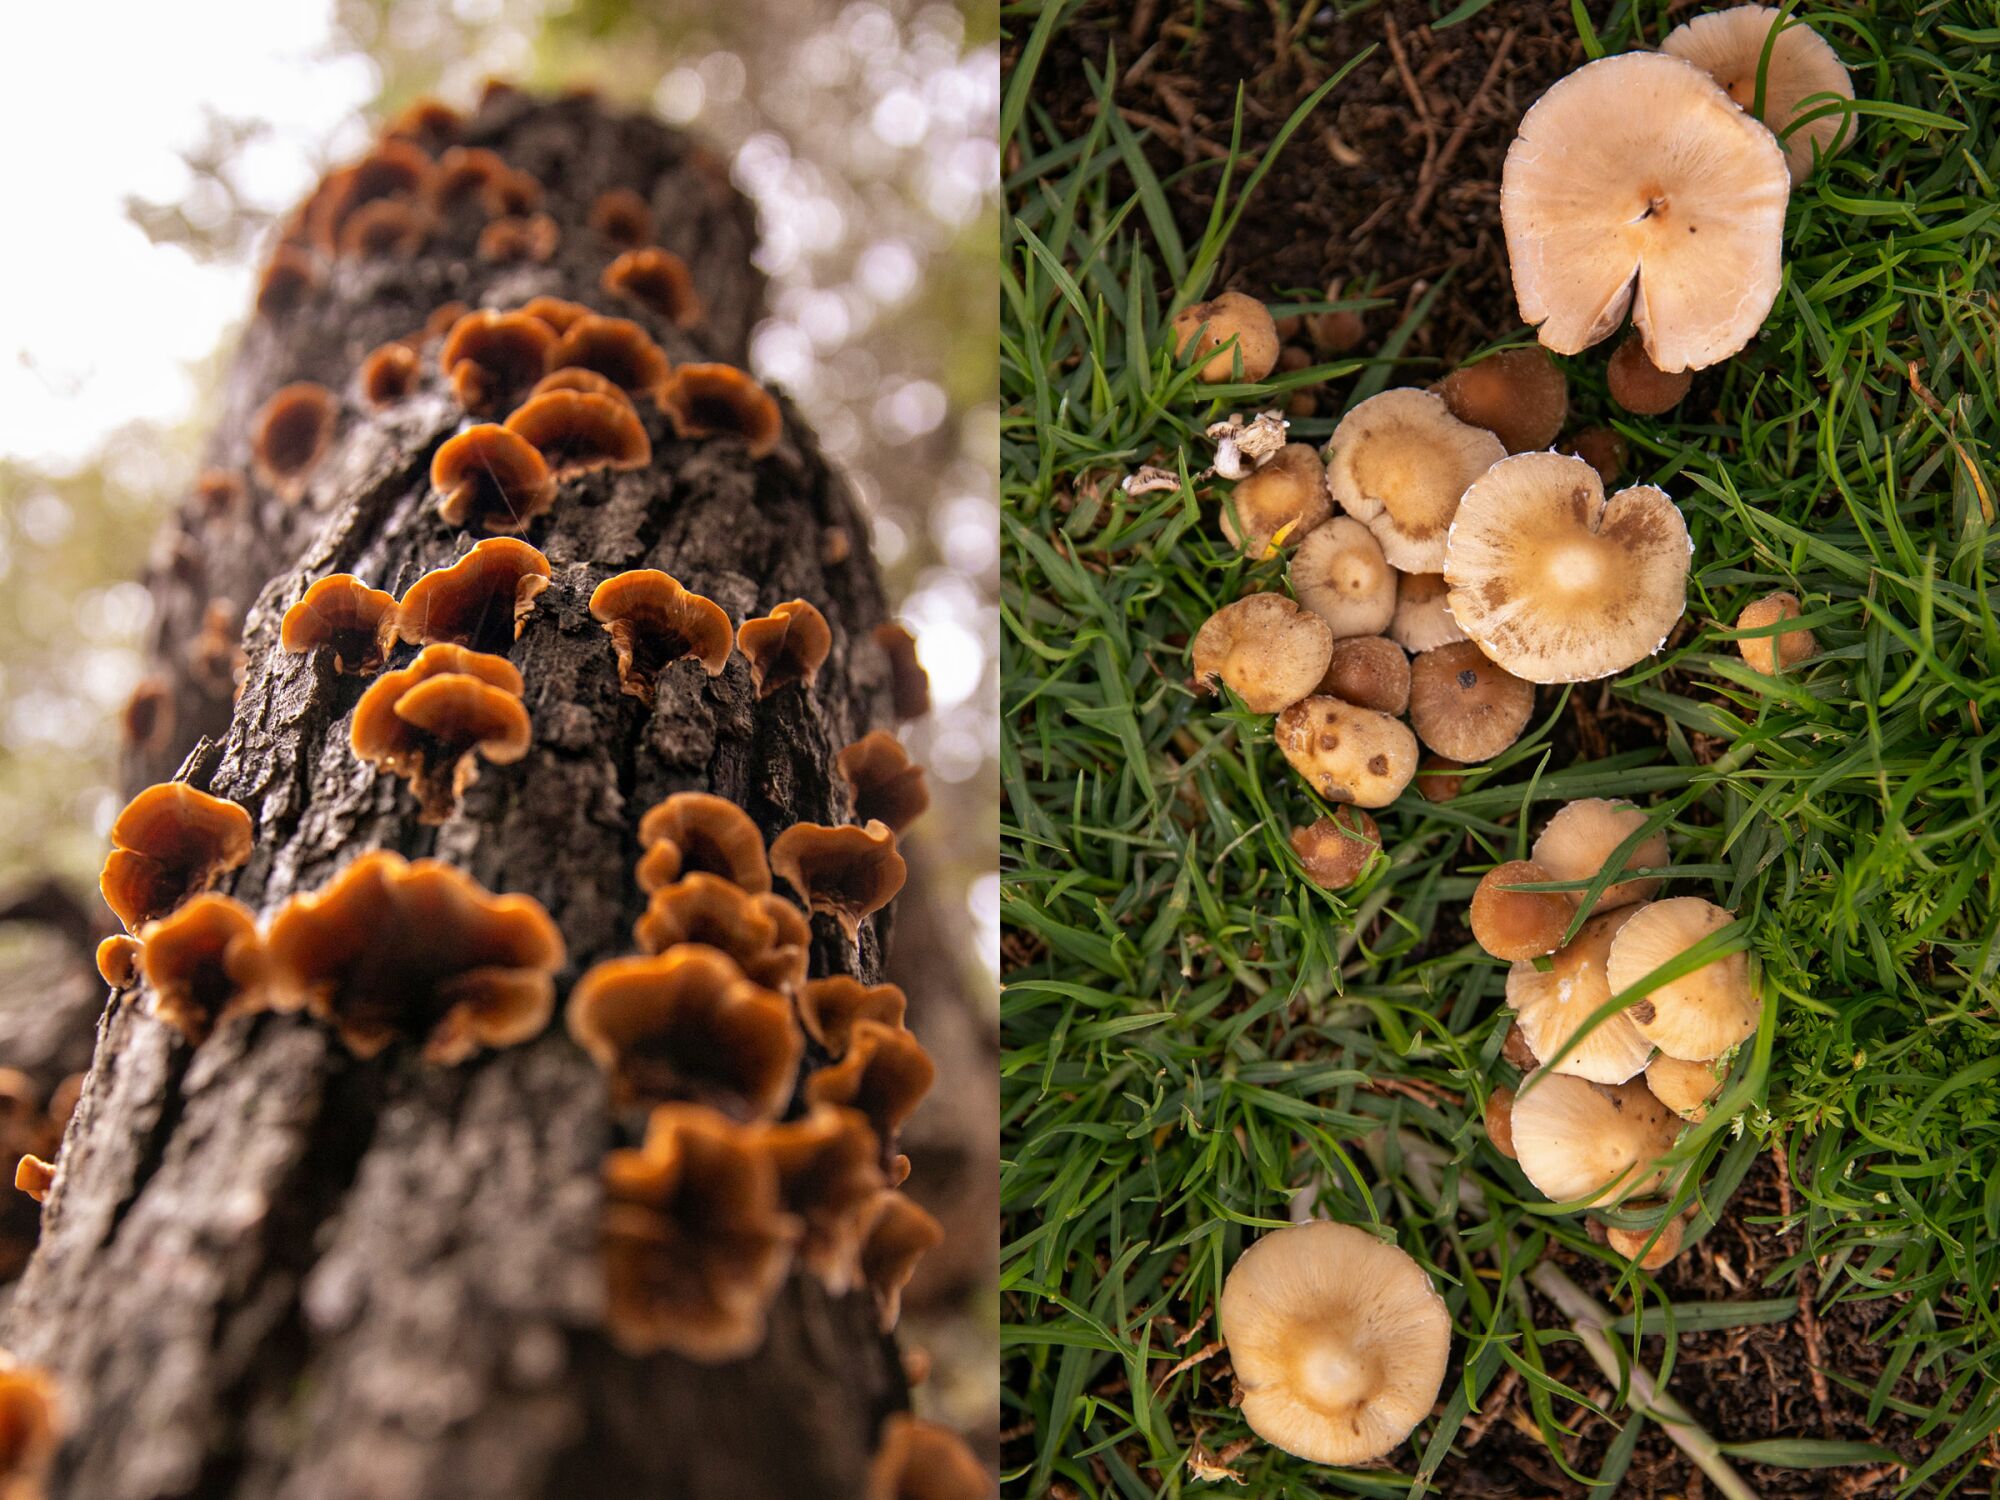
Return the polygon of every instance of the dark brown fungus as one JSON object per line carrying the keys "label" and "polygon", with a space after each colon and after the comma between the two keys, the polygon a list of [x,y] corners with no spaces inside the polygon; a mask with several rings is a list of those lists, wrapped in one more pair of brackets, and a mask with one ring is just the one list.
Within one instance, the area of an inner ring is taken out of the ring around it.
{"label": "dark brown fungus", "polygon": [[487,210],[493,216],[527,216],[539,210],[545,197],[542,183],[530,173],[520,170],[510,170],[490,184],[483,196]]}
{"label": "dark brown fungus", "polygon": [[594,589],[589,610],[611,637],[623,692],[651,704],[659,675],[671,663],[684,657],[694,658],[711,677],[721,674],[731,653],[733,634],[727,614],[714,601],[685,589],[677,580],[659,570],[641,569],[613,575]]}
{"label": "dark brown fungus", "polygon": [[935,1080],[935,1068],[927,1052],[907,1030],[862,1018],[851,1026],[847,1051],[839,1062],[806,1075],[804,1090],[808,1104],[833,1104],[860,1109],[868,1118],[886,1150],[893,1149],[896,1134],[926,1096]]}
{"label": "dark brown fungus", "polygon": [[670,365],[666,355],[640,325],[630,320],[590,314],[574,321],[560,336],[549,358],[549,369],[578,368],[598,372],[627,392],[653,394],[669,376]]}
{"label": "dark brown fungus", "polygon": [[565,958],[560,932],[539,903],[521,894],[492,895],[462,871],[433,860],[407,861],[386,850],[361,855],[320,891],[291,898],[272,919],[266,943],[271,1000],[282,1009],[302,1009],[333,1026],[356,1056],[371,1057],[399,1037],[423,1041],[426,1062],[452,1065],[480,1049],[515,1045],[537,1036],[546,1026],[554,1005],[553,975]]}
{"label": "dark brown fungus", "polygon": [[893,1331],[899,1318],[902,1293],[914,1275],[919,1259],[944,1240],[943,1228],[933,1216],[900,1191],[887,1190],[876,1198],[861,1251],[861,1272],[875,1299],[882,1332]]}
{"label": "dark brown fungus", "polygon": [[1578,431],[1570,439],[1565,449],[1593,465],[1607,489],[1616,485],[1623,475],[1629,451],[1627,442],[1623,435],[1608,427],[1594,426]]}
{"label": "dark brown fungus", "polygon": [[651,892],[646,910],[634,924],[635,945],[647,954],[661,954],[681,945],[699,944],[727,955],[749,979],[764,987],[790,994],[804,981],[810,957],[810,928],[802,912],[783,898],[771,893],[750,894],[719,876],[694,871]]}
{"label": "dark brown fungus", "polygon": [[525,756],[531,740],[531,723],[519,697],[524,684],[518,670],[502,658],[443,643],[424,648],[409,667],[384,674],[363,694],[354,711],[349,738],[356,757],[411,782],[424,823],[440,823],[451,815],[465,788],[476,778],[478,759],[509,765]]}
{"label": "dark brown fungus", "polygon": [[864,1241],[877,1216],[879,1196],[885,1186],[878,1141],[864,1114],[853,1110],[821,1105],[799,1119],[761,1126],[756,1139],[777,1167],[781,1205],[801,1222],[798,1262],[834,1295],[844,1295],[858,1283]]}
{"label": "dark brown fungus", "polygon": [[166,917],[147,924],[142,933],[141,967],[152,993],[152,1014],[195,1044],[202,1042],[223,1018],[260,1008],[265,974],[264,948],[252,912],[234,899],[211,892],[194,898]]}
{"label": "dark brown fungus", "polygon": [[371,408],[380,409],[405,399],[416,389],[420,378],[421,359],[417,350],[408,343],[398,340],[380,345],[364,359],[359,371],[359,384],[363,399]]}
{"label": "dark brown fungus", "polygon": [[764,699],[786,686],[798,685],[803,692],[811,688],[832,647],[831,630],[821,612],[807,600],[795,599],[775,606],[769,615],[747,619],[737,631],[737,645],[749,661],[758,699]]}
{"label": "dark brown fungus", "polygon": [[643,815],[638,830],[639,841],[652,859],[650,877],[641,870],[640,887],[649,893],[686,874],[705,873],[719,877],[754,895],[770,891],[771,880],[763,838],[755,822],[737,804],[711,793],[681,792],[670,796]]}
{"label": "dark brown fungus", "polygon": [[522,305],[518,310],[547,324],[553,333],[560,335],[566,332],[580,319],[594,315],[592,308],[585,304],[551,296],[537,296]]}
{"label": "dark brown fungus", "polygon": [[805,1033],[837,1060],[846,1054],[854,1026],[863,1019],[893,1028],[903,1027],[907,1006],[905,993],[895,984],[866,985],[848,975],[834,975],[808,981],[798,993],[797,1008]]}
{"label": "dark brown fungus", "polygon": [[588,221],[593,230],[616,245],[633,248],[650,244],[654,236],[653,214],[647,202],[641,195],[627,188],[616,188],[605,192],[596,199],[589,212]]}
{"label": "dark brown fungus", "polygon": [[382,133],[385,138],[398,138],[433,144],[449,141],[457,135],[465,122],[459,111],[433,96],[423,95],[414,99],[383,125]]}
{"label": "dark brown fungus", "polygon": [[893,1413],[884,1423],[881,1441],[871,1464],[864,1500],[988,1500],[994,1489],[982,1464],[962,1439],[949,1430],[905,1413]]}
{"label": "dark brown fungus", "polygon": [[256,312],[265,317],[282,317],[296,310],[319,284],[320,274],[318,263],[309,251],[298,245],[281,243],[273,250],[260,275],[255,298]]}
{"label": "dark brown fungus", "polygon": [[837,756],[837,768],[853,789],[855,818],[861,823],[880,820],[899,835],[929,808],[930,799],[922,767],[912,762],[902,744],[888,731],[876,730],[842,749]]}
{"label": "dark brown fungus", "polygon": [[210,517],[218,516],[237,509],[243,502],[246,492],[242,477],[229,469],[204,469],[196,478],[193,490],[196,507],[202,515]]}
{"label": "dark brown fungus", "polygon": [[1459,421],[1486,429],[1499,438],[1510,454],[1548,448],[1554,441],[1568,413],[1567,379],[1546,350],[1537,344],[1502,351],[1451,371],[1437,389],[1451,412]]}
{"label": "dark brown fungus", "polygon": [[1289,840],[1309,879],[1326,889],[1342,889],[1356,883],[1383,847],[1379,828],[1368,813],[1352,806],[1340,806],[1330,817],[1321,817],[1309,826],[1292,829]]}
{"label": "dark brown fungus", "polygon": [[443,152],[427,185],[426,196],[432,207],[440,213],[449,213],[467,203],[477,202],[483,212],[488,212],[494,187],[508,176],[511,170],[503,158],[488,148],[454,146]]}
{"label": "dark brown fungus", "polygon": [[505,652],[518,637],[526,619],[549,584],[551,570],[546,556],[529,544],[513,537],[494,537],[479,542],[453,564],[425,573],[406,589],[397,615],[397,630],[402,640],[419,645],[449,643],[488,653]]}
{"label": "dark brown fungus", "polygon": [[606,292],[640,305],[679,329],[699,327],[705,313],[686,262],[674,253],[653,245],[626,251],[613,260],[602,273],[601,286]]}
{"label": "dark brown fungus", "polygon": [[588,970],[570,993],[566,1014],[570,1034],[608,1076],[613,1100],[621,1107],[678,1101],[704,1103],[736,1118],[770,1119],[782,1114],[793,1088],[803,1045],[788,1002],[781,995],[750,980],[728,955],[701,944],[683,943],[658,954],[610,959]]}
{"label": "dark brown fungus", "polygon": [[347,217],[339,232],[338,253],[344,257],[407,259],[414,257],[424,246],[430,232],[430,220],[420,208],[402,200],[384,198],[362,205]]}
{"label": "dark brown fungus", "polygon": [[398,605],[393,595],[371,587],[349,574],[335,574],[316,580],[284,614],[279,641],[284,652],[302,654],[324,647],[329,651],[336,674],[371,676],[383,668],[398,627]]}
{"label": "dark brown fungus", "polygon": [[554,478],[541,450],[528,438],[499,424],[476,424],[444,442],[432,459],[431,480],[439,495],[439,512],[448,523],[488,532],[519,533],[553,505],[556,494]]}
{"label": "dark brown fungus", "polygon": [[645,467],[651,460],[650,440],[631,403],[585,392],[557,390],[533,398],[507,418],[506,429],[527,441],[540,453],[553,478],[560,480],[607,468],[617,470]]}
{"label": "dark brown fungus", "polygon": [[109,832],[113,848],[102,869],[100,889],[107,904],[129,931],[169,912],[191,896],[206,890],[248,858],[254,840],[250,815],[239,805],[206,794],[182,782],[166,782],[143,789],[122,809]]}
{"label": "dark brown fungus", "polygon": [[128,934],[120,933],[105,938],[98,944],[95,954],[96,965],[102,979],[113,991],[132,988],[138,982],[141,945],[138,939]]}
{"label": "dark brown fungus", "polygon": [[302,381],[283,386],[266,401],[252,420],[252,465],[260,481],[287,501],[300,497],[311,472],[330,446],[338,417],[338,399],[332,391],[314,382]]}
{"label": "dark brown fungus", "polygon": [[525,313],[486,311],[469,312],[454,325],[440,350],[439,363],[460,403],[470,412],[490,415],[516,399],[547,371],[556,339],[544,322]]}
{"label": "dark brown fungus", "polygon": [[158,676],[149,676],[136,684],[121,711],[120,730],[123,743],[138,753],[149,754],[163,750],[172,738],[175,719],[174,703],[165,680]]}
{"label": "dark brown fungus", "polygon": [[896,846],[895,834],[883,823],[831,826],[802,822],[789,827],[774,840],[770,849],[771,870],[798,890],[812,911],[833,916],[851,941],[857,941],[860,920],[887,905],[901,889],[908,869]]}
{"label": "dark brown fungus", "polygon": [[901,623],[892,621],[876,625],[870,637],[889,661],[894,714],[900,720],[911,720],[928,715],[931,705],[928,674],[918,657],[914,635]]}
{"label": "dark brown fungus", "polygon": [[707,363],[676,366],[660,388],[659,400],[681,438],[691,440],[719,437],[743,438],[753,459],[760,459],[775,451],[783,429],[782,415],[776,402],[764,388],[743,371],[727,364]]}
{"label": "dark brown fungus", "polygon": [[545,263],[553,257],[560,244],[561,233],[557,222],[546,213],[537,212],[526,216],[508,215],[493,219],[482,229],[476,244],[476,255],[483,261],[496,264]]}

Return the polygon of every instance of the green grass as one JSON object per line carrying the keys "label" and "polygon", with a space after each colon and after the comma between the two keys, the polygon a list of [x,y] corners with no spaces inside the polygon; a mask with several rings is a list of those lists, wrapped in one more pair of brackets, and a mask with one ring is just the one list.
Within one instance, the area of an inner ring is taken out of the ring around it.
{"label": "green grass", "polygon": [[[1545,1368],[1570,1327],[1530,1301],[1524,1276],[1553,1245],[1620,1267],[1484,1141],[1477,1102],[1500,1080],[1502,966],[1450,936],[1481,869],[1512,856],[1561,799],[1600,794],[1639,799],[1673,838],[1672,893],[1705,895],[1742,916],[1724,942],[1751,952],[1767,1004],[1721,1106],[1677,1148],[1706,1229],[1759,1152],[1783,1145],[1822,1312],[1843,1299],[1890,1299],[1886,1374],[1861,1390],[1876,1410],[1902,1409],[1932,1451],[1901,1492],[1980,1491],[2000,1418],[2000,889],[2000,626],[1993,609],[2000,332],[2000,20],[1989,4],[1882,4],[1803,11],[1853,66],[1864,142],[1793,194],[1784,290],[1759,342],[1728,366],[1716,407],[1733,420],[1619,418],[1639,479],[1666,487],[1696,542],[1686,632],[1670,651],[1615,680],[1613,696],[1665,723],[1658,744],[1593,763],[1566,763],[1551,742],[1571,697],[1448,805],[1408,795],[1379,815],[1391,859],[1344,897],[1305,882],[1285,835],[1322,811],[1270,742],[1270,722],[1192,693],[1184,642],[1215,607],[1253,586],[1283,588],[1282,564],[1246,564],[1191,489],[1132,501],[1092,480],[1154,460],[1198,470],[1208,421],[1325,380],[1350,397],[1435,376],[1421,366],[1345,360],[1256,387],[1197,387],[1164,350],[1164,320],[1204,291],[1256,178],[1213,163],[1226,188],[1200,240],[1182,240],[1136,137],[1107,106],[1083,139],[1064,139],[1036,100],[1034,72],[1067,7],[1029,2],[1003,12],[1022,54],[1005,95],[1012,164],[1003,252],[1005,742],[1004,1271],[1009,1493],[1092,1496],[1422,1494],[1480,1401],[1513,1369],[1555,1462],[1571,1402],[1600,1409]],[[1391,1470],[1337,1474],[1255,1445],[1237,1461],[1245,1488],[1195,1481],[1184,1460],[1247,1435],[1207,1362],[1169,1372],[1216,1337],[1212,1309],[1234,1256],[1314,1184],[1322,1213],[1382,1228],[1429,1267],[1450,1305],[1462,1369]],[[1793,1262],[1731,1306],[1668,1305],[1650,1276],[1627,1277],[1609,1336],[1634,1358],[1634,1329],[1668,1336],[1643,1361],[1671,1383],[1676,1333],[1790,1318]],[[1776,685],[1743,666],[1728,626],[1744,604],[1777,587],[1798,593],[1823,654]],[[1800,1438],[1748,1445],[1734,1457],[1803,1468],[1886,1456]],[[1599,1472],[1574,1476],[1611,1496],[1648,1421],[1620,1391],[1603,1410],[1623,1429]],[[1597,15],[1597,42],[1614,51],[1661,35],[1659,4]],[[1569,361],[1574,405],[1604,417],[1603,350]],[[1491,1218],[1448,1210],[1464,1183],[1483,1194]]]}

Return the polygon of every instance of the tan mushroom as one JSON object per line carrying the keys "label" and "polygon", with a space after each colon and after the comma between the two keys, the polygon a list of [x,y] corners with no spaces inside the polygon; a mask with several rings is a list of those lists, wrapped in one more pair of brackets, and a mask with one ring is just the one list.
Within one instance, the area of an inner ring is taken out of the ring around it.
{"label": "tan mushroom", "polygon": [[1325,621],[1336,638],[1377,635],[1388,625],[1396,609],[1397,574],[1385,558],[1380,544],[1366,526],[1348,516],[1337,516],[1322,523],[1307,535],[1294,554],[1287,576],[1299,603]]}
{"label": "tan mushroom", "polygon": [[1523,1036],[1536,1058],[1556,1072],[1606,1084],[1621,1084],[1641,1073],[1653,1050],[1626,1012],[1613,1013],[1579,1040],[1576,1035],[1590,1016],[1612,998],[1614,990],[1607,976],[1608,954],[1619,929],[1643,907],[1631,907],[1590,918],[1572,941],[1556,953],[1551,968],[1542,971],[1531,962],[1515,962],[1507,979],[1507,1002],[1515,1011]]}
{"label": "tan mushroom", "polygon": [[1513,1142],[1521,1168],[1532,1184],[1554,1202],[1582,1206],[1607,1205],[1656,1192],[1667,1175],[1657,1160],[1673,1146],[1679,1122],[1640,1082],[1609,1086],[1546,1070],[1536,1073],[1516,1096],[1512,1113]]}
{"label": "tan mushroom", "polygon": [[1297,543],[1328,517],[1332,508],[1325,484],[1325,469],[1312,445],[1292,442],[1237,483],[1230,501],[1223,509],[1221,523],[1224,536],[1249,556],[1264,557],[1274,548]]}
{"label": "tan mushroom", "polygon": [[[1749,973],[1747,954],[1739,951],[1713,960],[1688,973],[1659,985],[1631,1004],[1627,1011],[1640,1034],[1669,1056],[1695,1062],[1720,1058],[1756,1033],[1761,1006]],[[1620,929],[1610,948],[1605,970],[1613,990],[1622,992],[1647,980],[1648,976],[1735,920],[1730,912],[1697,897],[1678,897],[1644,906]]]}
{"label": "tan mushroom", "polygon": [[1443,567],[1448,534],[1466,488],[1507,454],[1502,441],[1490,432],[1457,420],[1440,397],[1416,388],[1387,390],[1354,406],[1339,423],[1329,444],[1328,487],[1345,512],[1370,527],[1390,564],[1407,572],[1436,572]]}
{"label": "tan mushroom", "polygon": [[1493,663],[1472,642],[1461,642],[1419,654],[1412,665],[1409,708],[1411,725],[1426,747],[1464,763],[1482,762],[1500,754],[1518,740],[1534,711],[1534,687]]}
{"label": "tan mushroom", "polygon": [[[1735,643],[1745,662],[1758,671],[1772,676],[1818,654],[1817,640],[1810,629],[1796,629],[1742,639]],[[1767,629],[1783,621],[1798,619],[1801,613],[1800,601],[1790,592],[1780,590],[1746,605],[1733,626],[1738,631]]]}
{"label": "tan mushroom", "polygon": [[1316,694],[1282,711],[1274,724],[1274,739],[1290,763],[1316,792],[1327,800],[1371,809],[1387,806],[1401,793],[1415,774],[1418,752],[1416,739],[1407,726],[1391,716]]}
{"label": "tan mushroom", "polygon": [[1233,290],[1183,309],[1172,321],[1173,342],[1177,357],[1201,361],[1197,378],[1206,384],[1238,380],[1237,367],[1240,361],[1241,381],[1256,382],[1266,379],[1277,364],[1280,346],[1274,319],[1262,302]]}
{"label": "tan mushroom", "polygon": [[1251,712],[1275,713],[1312,694],[1326,671],[1332,647],[1332,634],[1323,619],[1281,595],[1259,592],[1221,608],[1205,622],[1193,640],[1191,652],[1196,682],[1211,690],[1218,679],[1230,688]]}
{"label": "tan mushroom", "polygon": [[[1677,1217],[1658,1227],[1658,1239],[1654,1239],[1654,1228],[1625,1229],[1615,1226],[1606,1226],[1606,1243],[1615,1251],[1629,1260],[1637,1261],[1643,1270],[1656,1270],[1666,1265],[1679,1253],[1684,1241],[1683,1221]],[[1646,1205],[1655,1209],[1659,1205]]]}
{"label": "tan mushroom", "polygon": [[[1647,822],[1646,812],[1630,803],[1598,798],[1585,798],[1566,803],[1549,821],[1531,849],[1532,857],[1556,881],[1587,881],[1597,877],[1620,844]],[[1658,878],[1647,877],[1621,881],[1607,887],[1593,908],[1598,913],[1653,898],[1662,883]],[[1619,873],[1666,867],[1671,854],[1665,829],[1659,829],[1642,839],[1629,854]],[[1578,890],[1567,893],[1573,905],[1581,905],[1586,892]]]}
{"label": "tan mushroom", "polygon": [[[1833,102],[1854,98],[1851,77],[1833,49],[1819,34],[1793,16],[1770,48],[1760,118],[1780,139],[1792,181],[1807,177],[1818,159],[1831,157],[1852,144],[1856,133],[1854,118]],[[1780,12],[1760,5],[1743,5],[1695,17],[1666,34],[1660,50],[1684,59],[1708,73],[1743,110],[1753,112],[1768,34]]]}
{"label": "tan mushroom", "polygon": [[1621,342],[1607,363],[1607,385],[1612,399],[1626,411],[1641,415],[1660,415],[1677,406],[1691,388],[1692,374],[1688,371],[1668,373],[1655,366],[1647,355],[1643,340],[1635,331]]}
{"label": "tan mushroom", "polygon": [[1726,1069],[1719,1069],[1713,1061],[1691,1062],[1658,1053],[1647,1066],[1644,1073],[1647,1085],[1660,1101],[1684,1119],[1698,1123],[1706,1117],[1709,1103],[1720,1093],[1726,1081]]}
{"label": "tan mushroom", "polygon": [[1447,605],[1448,588],[1442,573],[1404,573],[1397,582],[1394,611],[1388,629],[1391,638],[1412,654],[1425,652],[1468,639]]}

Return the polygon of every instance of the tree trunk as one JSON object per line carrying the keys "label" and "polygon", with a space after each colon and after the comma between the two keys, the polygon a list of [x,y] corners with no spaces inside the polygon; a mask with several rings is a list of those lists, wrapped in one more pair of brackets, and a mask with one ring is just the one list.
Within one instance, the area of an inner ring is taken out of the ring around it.
{"label": "tree trunk", "polygon": [[[550,263],[493,267],[448,229],[414,259],[341,260],[296,312],[251,323],[231,374],[211,462],[245,475],[248,500],[214,515],[188,511],[152,582],[160,620],[157,668],[175,704],[175,734],[132,766],[136,785],[184,763],[188,779],[251,810],[257,846],[227,890],[265,916],[371,847],[449,860],[489,888],[534,896],[560,924],[569,952],[558,993],[591,963],[632,950],[638,815],[673,790],[710,789],[744,805],[769,837],[794,821],[847,822],[850,797],[831,760],[840,747],[890,720],[887,664],[868,640],[883,601],[850,498],[793,419],[775,456],[753,463],[740,442],[684,443],[651,411],[652,466],[571,480],[531,534],[555,574],[509,656],[526,678],[534,748],[515,766],[487,766],[444,826],[422,826],[406,784],[355,760],[346,735],[364,681],[276,647],[280,616],[314,578],[345,571],[397,593],[477,540],[441,521],[427,475],[432,452],[463,422],[428,353],[422,390],[377,414],[353,396],[360,359],[450,299],[503,308],[548,293],[639,319],[674,359],[741,360],[761,298],[748,209],[700,147],[650,120],[612,115],[582,97],[541,103],[503,92],[459,132],[540,178],[563,239]],[[312,1020],[271,1014],[231,1020],[195,1049],[129,998],[109,1009],[45,1210],[42,1241],[5,1318],[5,1344],[57,1378],[66,1432],[47,1485],[52,1500],[129,1500],[182,1495],[347,1500],[613,1496],[857,1496],[879,1421],[906,1400],[899,1361],[865,1293],[835,1299],[798,1273],[783,1288],[759,1353],[723,1367],[618,1354],[604,1336],[599,1164],[621,1140],[599,1071],[556,1024],[535,1041],[441,1069],[401,1045],[363,1062]],[[815,687],[757,699],[740,655],[714,680],[689,667],[664,673],[654,707],[621,692],[608,639],[586,608],[595,584],[628,567],[661,567],[742,619],[799,596],[822,608],[835,642]],[[690,335],[605,297],[598,276],[615,250],[585,224],[591,203],[616,185],[650,201],[662,244],[688,259],[709,317]],[[344,394],[340,427],[303,500],[289,506],[248,477],[249,419],[271,391],[310,379]],[[241,690],[233,706],[191,646],[214,600],[245,605]],[[881,973],[881,916],[853,947],[827,918],[814,918],[813,973]],[[822,549],[830,527],[853,544]]]}

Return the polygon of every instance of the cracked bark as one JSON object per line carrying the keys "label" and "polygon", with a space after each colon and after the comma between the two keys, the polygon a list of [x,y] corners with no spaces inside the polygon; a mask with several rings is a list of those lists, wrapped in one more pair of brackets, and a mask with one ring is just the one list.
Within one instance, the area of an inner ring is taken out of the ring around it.
{"label": "cracked bark", "polygon": [[[899,1363],[865,1295],[834,1299],[796,1275],[781,1293],[763,1350],[728,1367],[620,1356],[602,1336],[598,1163],[620,1136],[597,1071],[556,1024],[538,1040],[449,1069],[425,1068],[410,1045],[363,1063],[304,1017],[239,1018],[194,1050],[128,1000],[104,1012],[90,1076],[65,1140],[38,1250],[5,1317],[5,1344],[59,1379],[68,1429],[48,1485],[52,1500],[135,1500],[184,1495],[326,1500],[655,1495],[695,1499],[857,1494],[878,1421],[906,1400]],[[254,484],[233,514],[180,516],[149,582],[159,611],[155,666],[176,702],[174,743],[128,768],[134,786],[173,772],[252,811],[258,844],[228,890],[265,916],[369,847],[448,859],[494,890],[531,894],[559,921],[570,953],[561,988],[592,962],[630,950],[638,814],[675,789],[711,789],[742,803],[770,836],[794,820],[846,821],[848,790],[831,768],[836,749],[890,719],[886,665],[867,639],[884,606],[850,498],[791,415],[778,454],[753,464],[739,443],[685,444],[651,411],[652,467],[573,481],[531,533],[555,574],[509,657],[524,672],[535,747],[520,765],[484,768],[451,822],[424,828],[407,787],[353,759],[347,718],[366,683],[276,649],[279,617],[314,578],[345,570],[398,593],[475,540],[439,521],[426,477],[432,451],[462,420],[429,363],[423,390],[381,414],[357,402],[352,377],[368,349],[411,332],[444,300],[505,307],[547,293],[640,319],[674,358],[740,360],[761,299],[749,214],[714,160],[683,135],[575,98],[540,103],[508,95],[484,107],[461,136],[541,178],[564,241],[549,265],[491,267],[470,253],[477,224],[448,226],[415,261],[343,262],[296,313],[252,322],[235,359],[209,461],[247,474],[249,416],[277,386],[311,378],[343,394],[341,427],[301,502],[288,507]],[[661,567],[742,618],[795,596],[820,605],[836,641],[816,687],[756,701],[740,655],[713,681],[688,661],[667,670],[651,710],[620,692],[608,639],[586,610],[595,584],[624,567]],[[688,258],[711,314],[690,336],[604,296],[597,277],[615,249],[584,227],[589,204],[610,186],[633,187],[653,204],[661,243]],[[214,693],[187,652],[210,600],[245,603],[241,696]],[[815,919],[814,972],[880,975],[884,932],[878,916],[855,951],[827,918]],[[858,543],[842,564],[823,564],[819,537],[835,525]]]}

